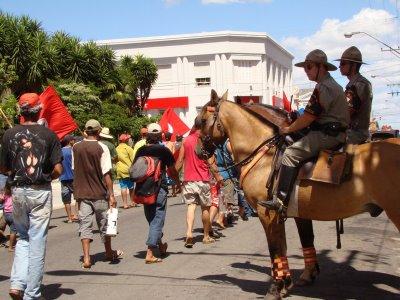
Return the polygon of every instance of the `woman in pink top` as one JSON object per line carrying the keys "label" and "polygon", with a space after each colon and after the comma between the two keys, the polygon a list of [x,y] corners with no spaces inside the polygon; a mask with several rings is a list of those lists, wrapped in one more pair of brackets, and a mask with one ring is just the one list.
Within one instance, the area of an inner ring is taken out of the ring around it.
{"label": "woman in pink top", "polygon": [[5,220],[10,229],[9,248],[8,250],[11,252],[14,251],[15,246],[16,242],[16,229],[13,220],[13,214],[12,216],[13,208],[11,190],[9,184],[5,184],[4,192],[0,194],[0,202],[3,202],[4,208],[3,206],[4,216]]}

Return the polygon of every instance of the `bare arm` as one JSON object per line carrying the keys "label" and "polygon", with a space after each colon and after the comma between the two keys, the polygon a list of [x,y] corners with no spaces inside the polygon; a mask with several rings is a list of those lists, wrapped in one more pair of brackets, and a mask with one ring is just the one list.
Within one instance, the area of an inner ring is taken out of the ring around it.
{"label": "bare arm", "polygon": [[212,157],[210,157],[207,161],[209,165],[210,169],[210,170],[212,174],[218,183],[224,182],[223,181],[223,177],[219,174],[218,168],[216,164],[216,158],[214,154]]}
{"label": "bare arm", "polygon": [[175,169],[178,173],[179,172],[183,165],[184,153],[184,149],[183,145],[182,145],[179,151],[179,155],[177,160],[175,164]]}
{"label": "bare arm", "polygon": [[113,189],[113,184],[111,176],[111,171],[110,171],[105,174],[104,173],[104,178],[106,185],[109,197],[109,206],[112,207],[116,207],[116,202]]}
{"label": "bare arm", "polygon": [[51,177],[52,179],[56,179],[59,178],[59,177],[62,173],[63,172],[63,168],[61,163],[57,163],[54,167],[52,173],[51,172]]}
{"label": "bare arm", "polygon": [[170,167],[168,167],[168,171],[171,178],[175,181],[177,186],[178,186],[178,189],[182,188],[181,187],[180,179],[179,178],[179,174],[177,170],[176,169],[176,164],[174,167],[174,165]]}
{"label": "bare arm", "polygon": [[311,114],[306,112],[301,116],[293,123],[288,127],[285,127],[281,128],[280,133],[283,134],[287,134],[295,132],[307,127],[314,121],[318,118],[317,117]]}

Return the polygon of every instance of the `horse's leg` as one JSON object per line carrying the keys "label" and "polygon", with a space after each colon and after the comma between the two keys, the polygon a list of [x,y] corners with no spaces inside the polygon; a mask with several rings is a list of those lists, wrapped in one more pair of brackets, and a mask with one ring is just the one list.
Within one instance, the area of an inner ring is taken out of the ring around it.
{"label": "horse's leg", "polygon": [[286,255],[287,251],[286,239],[284,223],[282,223],[277,220],[278,216],[275,212],[270,212],[264,207],[258,205],[257,208],[258,216],[266,234],[271,261],[271,276],[273,280],[266,295],[265,299],[281,299],[281,296],[285,295],[292,286],[292,281],[289,268],[287,257]]}
{"label": "horse's leg", "polygon": [[307,219],[295,218],[296,225],[298,230],[303,251],[303,255],[305,264],[304,270],[300,277],[296,282],[296,286],[303,286],[312,284],[314,280],[319,273],[319,266],[317,260],[316,251],[314,245],[314,237],[312,221]]}

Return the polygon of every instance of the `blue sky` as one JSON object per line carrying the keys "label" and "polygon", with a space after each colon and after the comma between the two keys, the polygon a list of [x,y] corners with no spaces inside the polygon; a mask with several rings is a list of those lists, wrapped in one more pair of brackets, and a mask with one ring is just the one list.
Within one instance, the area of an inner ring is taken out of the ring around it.
{"label": "blue sky", "polygon": [[[386,85],[400,82],[400,60],[391,53],[380,51],[383,45],[362,34],[345,40],[344,32],[359,31],[367,32],[395,48],[399,45],[398,9],[395,0],[303,0],[146,0],[135,1],[121,0],[70,0],[66,1],[34,0],[0,0],[0,9],[4,12],[20,15],[25,14],[40,21],[44,29],[50,33],[62,30],[83,40],[93,40],[177,34],[230,30],[265,32],[295,55],[294,62],[301,60],[312,49],[319,48],[327,52],[329,61],[339,57],[343,50],[352,45],[359,47],[369,65],[362,68],[366,77],[372,81],[374,89],[374,115],[381,119],[381,123],[390,123],[394,126],[400,128],[400,96],[390,96],[388,92],[400,90],[400,86],[393,88]],[[293,82],[301,88],[314,86],[307,79],[301,69],[294,68]],[[343,85],[346,81],[337,71],[332,74]]]}

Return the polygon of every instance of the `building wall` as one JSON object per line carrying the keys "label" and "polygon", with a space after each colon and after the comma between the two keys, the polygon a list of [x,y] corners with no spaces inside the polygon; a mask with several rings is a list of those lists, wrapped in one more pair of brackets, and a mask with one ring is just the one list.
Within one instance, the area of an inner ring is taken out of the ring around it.
{"label": "building wall", "polygon": [[[228,90],[229,100],[237,96],[260,96],[261,102],[267,104],[271,104],[273,95],[281,96],[284,90],[287,96],[292,94],[292,55],[264,33],[223,31],[207,33],[170,36],[98,41],[98,45],[107,45],[115,51],[118,58],[125,55],[133,56],[139,54],[152,58],[159,67],[159,77],[150,94],[150,98],[189,96],[189,109],[175,109],[183,120],[190,126],[193,122],[199,108],[209,101],[211,89],[215,89],[219,95]],[[195,78],[210,77],[210,85],[197,86]],[[151,114],[158,113],[158,111],[147,111]]]}

